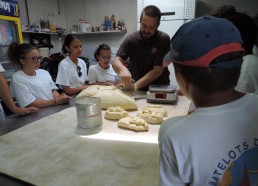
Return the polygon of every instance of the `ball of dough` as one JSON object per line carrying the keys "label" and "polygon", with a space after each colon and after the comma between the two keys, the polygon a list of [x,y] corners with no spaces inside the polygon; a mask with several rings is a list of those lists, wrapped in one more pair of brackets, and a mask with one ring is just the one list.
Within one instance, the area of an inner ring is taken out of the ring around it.
{"label": "ball of dough", "polygon": [[118,127],[121,127],[126,128],[131,130],[140,131],[148,131],[148,124],[142,119],[136,116],[130,116],[123,118],[119,120],[117,124],[118,124]]}
{"label": "ball of dough", "polygon": [[143,119],[148,123],[153,124],[161,124],[163,121],[163,115],[161,113],[151,110],[150,110],[144,109],[146,110],[142,110],[139,114],[138,112],[137,116]]}
{"label": "ball of dough", "polygon": [[120,119],[128,116],[128,112],[122,108],[120,107],[111,107],[107,108],[107,109],[105,113],[104,118],[114,120],[118,120]]}
{"label": "ball of dough", "polygon": [[143,107],[142,111],[143,110],[145,113],[145,110],[149,110],[161,113],[163,116],[163,117],[167,117],[168,115],[166,109],[160,105],[150,105]]}
{"label": "ball of dough", "polygon": [[101,99],[101,107],[102,109],[106,109],[110,107],[114,107],[118,106],[126,110],[136,110],[137,108],[136,102],[135,101],[132,96],[128,93],[124,92],[116,87],[111,85],[111,86],[92,85],[82,91],[76,98],[77,99],[82,99],[85,97],[91,96],[93,97],[97,97]]}

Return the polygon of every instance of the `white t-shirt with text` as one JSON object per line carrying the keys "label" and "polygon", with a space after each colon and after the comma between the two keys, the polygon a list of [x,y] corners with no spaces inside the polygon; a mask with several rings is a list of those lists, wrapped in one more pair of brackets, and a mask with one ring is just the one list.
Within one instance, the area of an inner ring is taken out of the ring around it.
{"label": "white t-shirt with text", "polygon": [[[246,94],[245,96],[233,102],[218,106],[203,108],[198,108],[192,113],[186,116],[181,116],[168,119],[164,121],[160,128],[159,135],[160,159],[160,186],[170,186],[172,185],[181,186],[189,184],[195,186],[206,185],[218,185],[222,182],[225,185],[248,185],[248,181],[252,185],[258,185],[258,95],[252,94]],[[228,180],[232,184],[226,184]]]}

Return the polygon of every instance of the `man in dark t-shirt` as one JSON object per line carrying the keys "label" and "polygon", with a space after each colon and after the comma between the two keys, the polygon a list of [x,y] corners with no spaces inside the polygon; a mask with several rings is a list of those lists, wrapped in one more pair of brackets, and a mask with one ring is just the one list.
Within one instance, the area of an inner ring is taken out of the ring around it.
{"label": "man in dark t-shirt", "polygon": [[[161,13],[159,9],[152,5],[144,8],[141,15],[140,22],[140,31],[135,32],[127,36],[120,46],[112,65],[114,69],[118,74],[121,80],[124,84],[125,88],[132,88],[132,78],[135,80],[134,89],[147,91],[150,84],[159,85],[169,85],[170,81],[168,68],[162,65],[164,56],[170,49],[170,40],[169,35],[165,33],[157,30],[160,23]],[[124,65],[124,64],[127,59],[129,59],[132,75],[129,71]]]}

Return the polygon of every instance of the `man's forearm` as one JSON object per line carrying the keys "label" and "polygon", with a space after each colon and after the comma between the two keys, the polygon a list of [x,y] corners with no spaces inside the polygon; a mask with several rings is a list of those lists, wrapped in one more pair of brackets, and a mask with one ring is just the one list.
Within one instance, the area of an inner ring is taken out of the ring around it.
{"label": "man's forearm", "polygon": [[132,88],[132,76],[130,72],[127,67],[123,65],[124,60],[122,58],[118,57],[116,57],[113,62],[112,67],[113,65],[113,68],[118,75],[120,79],[120,80],[124,85],[125,88],[129,88],[129,90],[131,86]]}
{"label": "man's forearm", "polygon": [[115,59],[113,61],[112,66],[114,70],[118,75],[119,73],[120,75],[121,71],[128,69],[124,66],[123,62],[124,64],[124,60],[123,59],[119,57],[115,57]]}
{"label": "man's forearm", "polygon": [[152,83],[155,80],[162,74],[163,70],[163,68],[154,69],[156,68],[153,69],[146,74],[135,83],[135,89],[137,89],[137,90]]}

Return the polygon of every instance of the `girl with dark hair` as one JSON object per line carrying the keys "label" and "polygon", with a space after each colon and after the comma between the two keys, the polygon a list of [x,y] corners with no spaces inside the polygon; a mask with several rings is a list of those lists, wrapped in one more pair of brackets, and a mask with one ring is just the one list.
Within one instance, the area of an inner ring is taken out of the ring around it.
{"label": "girl with dark hair", "polygon": [[18,67],[19,70],[14,74],[11,80],[10,86],[13,97],[15,97],[20,107],[45,107],[60,104],[69,103],[70,97],[64,94],[61,95],[56,91],[57,87],[53,81],[49,73],[45,70],[39,69],[42,59],[42,55],[41,57],[39,51],[34,45],[28,44],[21,44],[13,43],[9,46],[7,54],[9,59],[11,63]]}
{"label": "girl with dark hair", "polygon": [[56,84],[59,84],[62,89],[68,94],[75,94],[81,92],[81,91],[89,86],[87,83],[88,80],[86,63],[81,59],[78,57],[81,55],[82,51],[82,47],[80,39],[71,34],[68,34],[65,38],[62,50],[63,54],[69,54],[59,63],[57,76],[56,80]]}
{"label": "girl with dark hair", "polygon": [[[11,95],[10,90],[6,81],[2,73],[4,70],[1,64],[0,65],[0,85],[1,89],[0,93],[0,97],[5,103],[8,108],[14,113],[20,114],[32,112],[30,111],[37,111],[38,109],[34,107],[30,107],[26,108],[17,107],[14,101],[12,96]],[[5,119],[5,114],[1,104],[0,105],[0,121]]]}
{"label": "girl with dark hair", "polygon": [[111,51],[110,47],[106,44],[101,44],[96,50],[94,54],[94,56],[97,62],[99,62],[98,64],[92,65],[90,66],[89,71],[89,84],[102,85],[115,85],[119,83],[119,79],[117,75],[113,69],[112,65],[110,64],[111,56]]}

